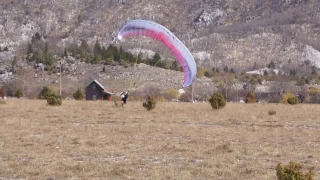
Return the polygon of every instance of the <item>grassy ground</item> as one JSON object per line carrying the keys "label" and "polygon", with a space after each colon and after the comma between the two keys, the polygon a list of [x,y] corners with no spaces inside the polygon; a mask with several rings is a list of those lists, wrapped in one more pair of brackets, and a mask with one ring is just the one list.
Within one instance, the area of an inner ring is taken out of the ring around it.
{"label": "grassy ground", "polygon": [[[116,108],[113,102],[89,102],[63,101],[62,107],[52,107],[46,106],[46,101],[30,100],[9,100],[4,104],[0,104],[0,179],[34,179],[172,179],[276,179],[275,167],[279,162],[286,164],[290,161],[302,163],[306,169],[315,167],[315,179],[320,179],[320,105],[299,105],[295,106],[271,104],[228,104],[223,110],[213,111],[208,103],[191,104],[187,103],[158,103],[155,110],[148,112],[142,107],[142,103],[129,102],[124,108]],[[275,110],[277,114],[272,116],[268,115],[268,110]]]}

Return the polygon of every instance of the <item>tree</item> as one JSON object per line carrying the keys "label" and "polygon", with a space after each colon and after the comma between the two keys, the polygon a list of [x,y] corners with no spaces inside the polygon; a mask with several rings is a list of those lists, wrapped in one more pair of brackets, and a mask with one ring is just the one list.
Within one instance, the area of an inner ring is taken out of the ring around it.
{"label": "tree", "polygon": [[86,54],[90,52],[90,49],[88,43],[87,45],[87,41],[83,40],[81,42],[80,49],[83,54]]}
{"label": "tree", "polygon": [[228,72],[229,70],[227,65],[226,65],[223,70],[225,71],[223,72]]}
{"label": "tree", "polygon": [[94,47],[94,54],[97,54],[102,55],[102,49],[100,44],[98,40],[97,39]]}
{"label": "tree", "polygon": [[7,94],[6,89],[5,87],[1,87],[0,90],[0,97],[4,98]]}
{"label": "tree", "polygon": [[139,64],[143,62],[142,58],[142,54],[143,53],[139,52],[137,60],[137,64]]}
{"label": "tree", "polygon": [[123,46],[120,46],[119,51],[120,59],[126,59],[126,53],[122,47]]}
{"label": "tree", "polygon": [[0,52],[2,52],[2,49],[0,45]]}
{"label": "tree", "polygon": [[61,96],[58,95],[53,93],[54,94],[50,94],[47,98],[47,104],[53,106],[60,106],[62,104],[62,100]]}
{"label": "tree", "polygon": [[268,73],[266,69],[264,72],[264,76],[268,76]]}
{"label": "tree", "polygon": [[209,100],[209,104],[210,102],[211,106],[214,110],[221,109],[226,106],[226,100],[224,96],[222,94],[218,93],[213,93],[210,99]]}
{"label": "tree", "polygon": [[106,70],[105,65],[102,70],[102,72],[106,72]]}
{"label": "tree", "polygon": [[209,78],[213,77],[213,73],[207,70],[204,74],[204,76]]}
{"label": "tree", "polygon": [[80,88],[78,88],[78,89],[73,95],[74,99],[77,100],[83,100],[84,99],[84,95]]}
{"label": "tree", "polygon": [[23,93],[22,89],[19,88],[15,93],[15,96],[18,98],[23,97],[24,93]]}
{"label": "tree", "polygon": [[28,43],[28,48],[27,52],[28,56],[29,54],[33,54],[33,47],[31,43]]}
{"label": "tree", "polygon": [[174,70],[179,71],[179,67],[178,66],[177,61],[173,61],[170,67],[171,70]]}
{"label": "tree", "polygon": [[47,99],[48,98],[51,93],[52,95],[52,92],[50,88],[46,86],[44,86],[41,90],[38,95],[38,99]]}
{"label": "tree", "polygon": [[235,73],[233,68],[231,68],[230,73],[234,73],[233,74]]}
{"label": "tree", "polygon": [[97,64],[102,60],[101,55],[97,54],[94,54],[94,57],[92,62],[93,64]]}
{"label": "tree", "polygon": [[11,63],[13,69],[17,64],[18,59],[17,58],[15,55],[14,58],[12,62]]}
{"label": "tree", "polygon": [[7,46],[2,50],[5,51],[9,51],[8,47]]}
{"label": "tree", "polygon": [[275,68],[275,64],[272,60],[268,65],[267,67],[270,69],[274,69]]}
{"label": "tree", "polygon": [[154,97],[150,96],[149,96],[146,98],[148,99],[143,102],[143,107],[144,107],[149,111],[153,110],[156,106],[157,101]]}
{"label": "tree", "polygon": [[48,54],[49,50],[49,46],[48,42],[46,42],[44,48],[44,52],[43,50],[44,54]]}
{"label": "tree", "polygon": [[41,40],[41,36],[37,31],[34,36],[32,38],[32,42],[40,41]]}
{"label": "tree", "polygon": [[154,66],[158,64],[157,63],[161,60],[161,57],[159,53],[155,53],[155,55],[154,55],[150,64],[150,65]]}

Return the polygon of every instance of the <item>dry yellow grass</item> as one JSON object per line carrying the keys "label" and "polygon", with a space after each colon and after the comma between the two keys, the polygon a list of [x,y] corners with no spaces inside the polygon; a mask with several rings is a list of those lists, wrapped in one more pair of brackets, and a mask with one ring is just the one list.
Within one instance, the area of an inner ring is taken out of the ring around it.
{"label": "dry yellow grass", "polygon": [[[123,108],[114,108],[114,102],[87,102],[63,101],[62,107],[54,107],[46,106],[46,101],[30,100],[8,100],[5,105],[0,105],[0,179],[150,179],[272,179],[276,179],[276,173],[275,168],[278,162],[286,164],[290,161],[302,163],[305,168],[315,167],[316,174],[315,179],[319,179],[320,161],[320,106],[314,105],[299,105],[295,106],[270,104],[228,104],[223,110],[213,111],[208,103],[189,104],[185,103],[158,103],[155,110],[148,112],[142,107],[142,103],[130,102]],[[271,109],[276,110],[276,115],[271,116],[267,114]]]}

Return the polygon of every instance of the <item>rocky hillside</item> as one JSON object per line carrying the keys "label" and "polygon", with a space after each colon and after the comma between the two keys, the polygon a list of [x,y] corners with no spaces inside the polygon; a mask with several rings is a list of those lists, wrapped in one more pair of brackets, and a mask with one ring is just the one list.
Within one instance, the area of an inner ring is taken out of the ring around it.
{"label": "rocky hillside", "polygon": [[[218,0],[214,1],[202,0],[46,0],[1,0],[0,5],[0,47],[8,46],[11,51],[15,51],[30,39],[34,33],[38,32],[63,48],[66,43],[81,39],[85,39],[92,44],[98,39],[105,44],[118,43],[115,38],[118,30],[126,20],[139,18],[153,20],[162,24],[174,32],[191,50],[200,65],[209,64],[219,66],[226,64],[237,67],[251,66],[255,62],[262,65],[272,60],[281,63],[286,62],[290,59],[295,62],[307,59],[315,60],[318,65],[319,58],[316,52],[320,47],[319,43],[320,33],[319,18],[320,2],[316,0]],[[151,45],[142,43],[139,47],[154,49],[158,48]],[[135,41],[128,41],[123,46],[130,47],[136,46]],[[9,55],[0,55],[1,59],[11,59]]]}

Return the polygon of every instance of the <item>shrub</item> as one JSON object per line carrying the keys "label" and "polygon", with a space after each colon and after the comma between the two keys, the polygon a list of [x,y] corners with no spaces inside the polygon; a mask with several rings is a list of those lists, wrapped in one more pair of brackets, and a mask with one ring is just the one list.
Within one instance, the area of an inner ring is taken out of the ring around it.
{"label": "shrub", "polygon": [[80,88],[78,88],[78,90],[74,93],[73,94],[74,99],[77,100],[83,100],[84,99],[84,95]]}
{"label": "shrub", "polygon": [[63,103],[62,102],[61,96],[60,96],[56,94],[51,94],[47,97],[47,101],[48,105],[55,106],[59,106]]}
{"label": "shrub", "polygon": [[179,98],[180,93],[179,92],[178,90],[174,89],[169,89],[167,93],[168,94],[170,98],[175,99]]}
{"label": "shrub", "polygon": [[288,102],[290,105],[294,105],[299,103],[299,101],[297,97],[290,97],[288,98]]}
{"label": "shrub", "polygon": [[283,166],[279,163],[276,168],[276,174],[278,178],[278,180],[313,180],[313,173],[312,169],[308,170],[310,171],[306,173],[305,174],[301,172],[302,167],[303,166],[299,164],[294,162],[290,162],[287,166]]}
{"label": "shrub", "polygon": [[18,89],[15,93],[15,96],[18,98],[23,97],[24,93],[23,93],[22,89]]}
{"label": "shrub", "polygon": [[0,100],[0,105],[2,105],[6,104],[6,102],[2,100]]}
{"label": "shrub", "polygon": [[47,99],[52,93],[51,89],[46,86],[44,86],[41,91],[40,91],[38,95],[38,99]]}
{"label": "shrub", "polygon": [[298,99],[293,93],[289,92],[284,94],[283,94],[281,102],[285,104],[289,104],[293,105],[299,103],[299,100]]}
{"label": "shrub", "polygon": [[210,103],[212,108],[215,109],[220,109],[224,107],[225,107],[226,103],[226,99],[225,98],[222,94],[218,93],[213,93],[213,94],[209,100]]}
{"label": "shrub", "polygon": [[274,110],[269,110],[268,113],[270,115],[276,115],[276,111]]}
{"label": "shrub", "polygon": [[0,97],[4,98],[6,96],[6,92],[7,93],[5,88],[3,87],[1,87],[0,90]]}
{"label": "shrub", "polygon": [[157,102],[156,99],[150,96],[149,95],[147,99],[144,103],[143,101],[143,107],[144,107],[149,111],[154,109],[156,105]]}
{"label": "shrub", "polygon": [[257,101],[254,93],[250,91],[247,95],[246,98],[246,103],[256,103]]}

